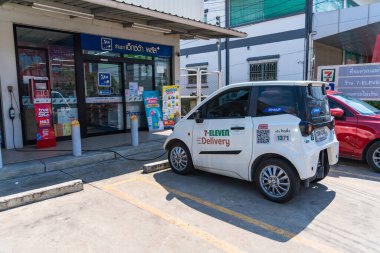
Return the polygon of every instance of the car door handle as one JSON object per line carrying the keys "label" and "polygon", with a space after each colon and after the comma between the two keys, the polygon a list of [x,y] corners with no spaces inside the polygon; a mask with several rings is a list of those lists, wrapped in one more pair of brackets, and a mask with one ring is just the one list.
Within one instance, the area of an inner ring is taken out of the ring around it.
{"label": "car door handle", "polygon": [[246,128],[244,127],[232,127],[229,129],[234,130],[243,130]]}

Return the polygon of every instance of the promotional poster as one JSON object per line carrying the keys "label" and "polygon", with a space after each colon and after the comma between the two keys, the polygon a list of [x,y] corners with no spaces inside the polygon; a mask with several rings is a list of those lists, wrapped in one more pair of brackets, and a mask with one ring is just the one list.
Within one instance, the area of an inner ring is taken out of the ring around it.
{"label": "promotional poster", "polygon": [[164,126],[159,95],[159,91],[144,91],[143,94],[144,103],[147,120],[149,129],[149,131],[159,131],[164,130]]}
{"label": "promotional poster", "polygon": [[55,146],[55,132],[53,127],[52,118],[52,111],[51,104],[43,103],[39,104],[35,104],[35,113],[37,125],[37,137],[36,135],[37,143],[37,147],[40,148],[50,147]]}
{"label": "promotional poster", "polygon": [[50,92],[50,84],[48,78],[44,77],[33,77],[30,81],[31,88],[35,110],[35,115],[37,126],[37,137],[36,135],[37,143],[37,148],[41,148],[52,147],[56,145],[55,133],[52,120],[52,110]]}
{"label": "promotional poster", "polygon": [[164,126],[167,127],[173,126],[179,121],[181,114],[180,95],[179,86],[177,85],[171,85],[169,86],[163,86],[162,90],[163,90],[163,109]]}

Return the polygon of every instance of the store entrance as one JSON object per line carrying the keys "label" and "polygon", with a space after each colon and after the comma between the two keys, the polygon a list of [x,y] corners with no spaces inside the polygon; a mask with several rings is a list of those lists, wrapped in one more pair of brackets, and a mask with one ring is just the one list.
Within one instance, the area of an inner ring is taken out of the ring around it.
{"label": "store entrance", "polygon": [[143,91],[154,90],[154,84],[153,63],[141,60],[122,59],[121,61],[108,62],[84,61],[84,71],[86,115],[87,136],[91,136],[119,132],[130,130],[130,118],[133,114],[138,116],[139,128],[147,128],[147,124],[143,99]]}
{"label": "store entrance", "polygon": [[126,90],[125,94],[126,98],[126,119],[127,129],[130,129],[130,117],[135,114],[138,118],[139,128],[147,128],[147,123],[145,115],[145,109],[142,96],[143,91],[148,91],[154,89],[153,70],[153,64],[145,63],[132,62],[124,64],[125,74],[125,80]]}
{"label": "store entrance", "polygon": [[110,63],[84,62],[85,88],[86,117],[87,129],[87,135],[95,135],[115,132],[119,132],[125,130],[123,112],[123,96],[122,65],[117,63]]}

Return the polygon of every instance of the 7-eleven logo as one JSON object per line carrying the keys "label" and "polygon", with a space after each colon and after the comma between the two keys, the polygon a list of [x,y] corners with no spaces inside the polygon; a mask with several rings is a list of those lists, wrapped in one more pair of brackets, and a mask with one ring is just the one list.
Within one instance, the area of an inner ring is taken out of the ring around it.
{"label": "7-eleven logo", "polygon": [[335,82],[335,69],[323,69],[322,72],[322,81],[325,82]]}

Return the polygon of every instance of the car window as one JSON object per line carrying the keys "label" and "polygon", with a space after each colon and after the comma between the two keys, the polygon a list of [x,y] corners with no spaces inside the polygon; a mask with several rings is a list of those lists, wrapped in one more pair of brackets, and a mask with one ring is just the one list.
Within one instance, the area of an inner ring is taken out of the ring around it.
{"label": "car window", "polygon": [[[334,100],[329,98],[328,100],[329,102],[330,109],[337,108],[341,108],[344,112],[344,116],[348,117],[352,117],[354,116],[349,110],[339,103],[335,101]],[[337,117],[336,120],[339,120]]]}
{"label": "car window", "polygon": [[380,110],[372,106],[367,103],[356,98],[352,97],[342,94],[334,94],[333,96],[341,101],[342,101],[349,106],[362,115],[375,115],[380,114]]}
{"label": "car window", "polygon": [[203,106],[202,111],[202,115],[205,119],[228,118],[237,118],[244,117],[248,115],[249,88],[242,88],[238,89],[234,89],[217,96],[209,101],[208,103]]}
{"label": "car window", "polygon": [[299,91],[297,87],[293,86],[262,86],[258,88],[257,111],[256,116],[269,116],[281,114],[290,114],[298,116],[299,114]]}
{"label": "car window", "polygon": [[306,93],[306,103],[307,107],[306,109],[308,116],[309,116],[312,123],[320,123],[327,122],[331,120],[330,110],[328,102],[328,100],[324,87],[320,86],[314,86],[310,85],[304,88]]}

